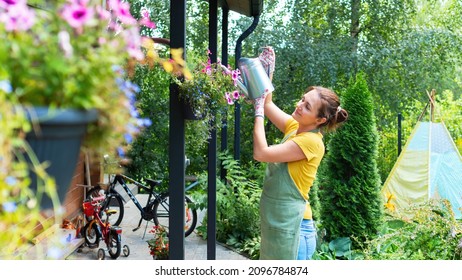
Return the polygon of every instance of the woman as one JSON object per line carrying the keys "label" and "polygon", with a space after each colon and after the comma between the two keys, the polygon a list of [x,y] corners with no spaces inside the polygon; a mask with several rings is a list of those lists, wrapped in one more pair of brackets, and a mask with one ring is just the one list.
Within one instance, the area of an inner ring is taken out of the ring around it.
{"label": "woman", "polygon": [[[332,91],[323,87],[309,87],[298,102],[294,111],[291,115],[284,112],[272,102],[272,93],[265,95],[255,101],[255,121],[253,135],[254,160],[269,163],[266,171],[260,205],[261,227],[261,240],[260,259],[310,259],[315,251],[316,243],[316,231],[312,218],[311,208],[308,201],[308,194],[316,175],[317,170],[325,151],[322,132],[331,131],[348,118],[348,112],[341,108],[338,96]],[[284,139],[280,144],[268,146],[264,126],[264,119],[265,115],[284,135]]]}

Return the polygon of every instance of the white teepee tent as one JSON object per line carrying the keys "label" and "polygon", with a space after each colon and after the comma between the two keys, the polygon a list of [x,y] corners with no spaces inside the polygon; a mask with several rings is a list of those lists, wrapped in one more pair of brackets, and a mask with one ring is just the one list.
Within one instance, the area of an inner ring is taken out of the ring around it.
{"label": "white teepee tent", "polygon": [[457,220],[462,218],[462,158],[455,144],[443,122],[433,122],[433,98],[434,90],[429,102],[432,108],[431,121],[423,121],[419,120],[398,159],[388,177],[382,189],[382,195],[386,201],[390,200],[389,203],[394,206],[396,210],[407,208],[412,204],[427,202],[430,198],[447,199],[451,204]]}

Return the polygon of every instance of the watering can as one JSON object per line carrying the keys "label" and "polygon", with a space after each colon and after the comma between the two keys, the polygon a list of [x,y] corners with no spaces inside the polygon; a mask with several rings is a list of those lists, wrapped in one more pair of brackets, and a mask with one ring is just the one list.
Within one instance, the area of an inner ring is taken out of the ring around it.
{"label": "watering can", "polygon": [[260,97],[265,93],[269,93],[274,91],[274,87],[271,81],[258,58],[249,58],[241,57],[238,62],[238,67],[241,73],[242,81],[237,80],[237,86],[241,89],[243,93],[251,99],[256,99]]}

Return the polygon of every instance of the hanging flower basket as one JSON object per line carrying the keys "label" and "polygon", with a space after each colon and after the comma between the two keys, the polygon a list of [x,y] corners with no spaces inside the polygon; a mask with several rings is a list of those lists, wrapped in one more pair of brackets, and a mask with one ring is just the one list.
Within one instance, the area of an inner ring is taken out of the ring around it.
{"label": "hanging flower basket", "polygon": [[[49,165],[46,169],[46,172],[55,179],[57,191],[60,203],[63,203],[66,194],[74,173],[83,138],[84,138],[88,124],[96,121],[98,114],[96,110],[53,109],[45,107],[35,107],[26,109],[28,118],[32,125],[32,130],[26,135],[26,139],[40,163],[45,163]],[[48,209],[54,207],[50,197],[44,196],[39,202],[42,209]],[[30,175],[31,181],[30,189],[36,192],[41,185],[33,171]],[[27,160],[31,163],[32,159],[26,155]]]}
{"label": "hanging flower basket", "polygon": [[180,98],[180,102],[184,120],[204,120],[207,115],[207,111],[205,110],[201,110],[201,107],[197,107],[191,102],[182,98]]}

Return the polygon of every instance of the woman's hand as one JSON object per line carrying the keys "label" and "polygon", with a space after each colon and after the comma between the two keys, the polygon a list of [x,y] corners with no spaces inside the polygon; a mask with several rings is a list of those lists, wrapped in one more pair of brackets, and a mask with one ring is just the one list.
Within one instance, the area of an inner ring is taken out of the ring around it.
{"label": "woman's hand", "polygon": [[267,92],[260,97],[255,99],[254,101],[255,117],[261,116],[260,117],[264,118],[265,114],[264,113],[264,108],[266,103],[265,100],[268,95]]}
{"label": "woman's hand", "polygon": [[270,46],[265,46],[267,47],[263,47],[263,51],[261,53],[258,57],[264,68],[269,78],[272,80],[274,69],[275,71],[275,58],[276,60],[274,49]]}

